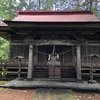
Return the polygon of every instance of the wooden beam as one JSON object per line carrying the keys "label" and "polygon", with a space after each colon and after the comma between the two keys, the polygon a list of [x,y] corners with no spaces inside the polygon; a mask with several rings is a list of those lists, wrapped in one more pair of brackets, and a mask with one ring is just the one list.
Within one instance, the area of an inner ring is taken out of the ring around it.
{"label": "wooden beam", "polygon": [[11,43],[11,45],[29,45],[29,43]]}
{"label": "wooden beam", "polygon": [[29,58],[28,69],[28,73],[27,78],[30,79],[32,78],[33,70],[33,45],[31,45],[33,44],[29,45]]}
{"label": "wooden beam", "polygon": [[81,59],[80,46],[78,44],[76,50],[77,59],[75,60],[77,60],[76,63],[76,68],[77,80],[81,80]]}
{"label": "wooden beam", "polygon": [[[32,39],[34,40],[26,39],[27,41],[22,40],[24,41],[20,41],[20,43],[17,41],[12,43],[11,41],[11,45],[30,45],[30,43],[36,45],[52,45],[52,43],[56,45],[61,45],[68,46],[72,46],[76,45],[76,41],[74,40],[69,41],[65,40],[62,39],[62,40],[57,39],[59,40],[54,40],[50,39],[52,40],[44,39],[46,40],[39,39],[41,40],[36,40]],[[93,45],[96,46],[100,46],[100,42],[98,41],[88,41],[87,39],[87,43],[82,44],[84,45],[91,46]],[[23,42],[23,43],[22,44],[22,42]],[[50,42],[50,43],[49,44],[49,42]]]}

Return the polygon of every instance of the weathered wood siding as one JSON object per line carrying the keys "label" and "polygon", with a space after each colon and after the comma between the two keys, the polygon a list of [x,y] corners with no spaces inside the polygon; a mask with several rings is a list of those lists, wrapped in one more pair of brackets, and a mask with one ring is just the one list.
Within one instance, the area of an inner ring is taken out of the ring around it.
{"label": "weathered wood siding", "polygon": [[[62,66],[75,66],[76,64],[76,46],[56,46],[56,53],[63,53],[60,56],[61,67]],[[92,44],[89,44],[81,46],[81,58],[82,66],[89,66],[90,64],[90,58],[88,56],[91,54],[96,54],[100,55],[100,44],[96,45]],[[34,45],[34,63],[39,65],[45,65],[47,64],[48,56],[47,54],[50,54],[52,51],[52,46],[48,46],[50,45],[46,46],[38,46],[38,47],[37,51],[39,52],[36,52],[36,48]],[[29,55],[29,46],[27,45],[11,45],[10,58],[11,60],[14,56],[21,55],[25,57],[25,59],[28,59]],[[96,65],[100,66],[100,59],[96,58],[93,61],[94,65],[98,66]],[[37,60],[37,63],[36,62]]]}
{"label": "weathered wood siding", "polygon": [[[81,56],[82,62],[82,66],[86,66],[90,65],[91,62],[90,59],[89,55],[91,54],[95,54],[100,55],[100,45],[96,45],[90,44],[91,45],[87,45],[81,46]],[[94,58],[93,61],[93,65],[96,66],[100,66],[100,59],[98,58]]]}
{"label": "weathered wood siding", "polygon": [[41,65],[46,65],[47,61],[47,54],[46,56],[47,52],[47,46],[38,46],[38,52],[39,50],[38,55],[38,64]]}
{"label": "weathered wood siding", "polygon": [[27,45],[11,45],[11,49],[10,53],[11,51],[10,55],[10,59],[13,59],[13,57],[20,55],[25,57],[25,59],[28,59],[29,55],[28,56],[29,52],[29,46]]}

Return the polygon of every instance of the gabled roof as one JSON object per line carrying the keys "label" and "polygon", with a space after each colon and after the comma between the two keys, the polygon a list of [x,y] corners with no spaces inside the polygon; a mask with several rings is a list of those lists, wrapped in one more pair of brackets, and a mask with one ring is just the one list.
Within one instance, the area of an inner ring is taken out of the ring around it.
{"label": "gabled roof", "polygon": [[[1,28],[2,26],[0,26],[1,29],[0,30],[1,31],[0,35],[0,37],[2,33],[4,36],[2,37],[4,37],[7,35],[3,33],[5,32],[9,35],[7,36],[12,36],[12,34],[20,35],[19,34],[23,35],[33,34],[37,34],[33,31],[40,31],[38,32],[45,31],[46,31],[46,33],[51,31],[58,32],[62,32],[68,33],[75,34],[76,31],[76,33],[87,34],[94,34],[100,31],[100,22],[99,18],[98,18],[90,11],[17,11],[17,16],[11,21],[2,21],[8,25],[9,26],[3,26],[5,28]],[[7,30],[6,29],[5,31],[6,27],[8,27]]]}
{"label": "gabled roof", "polygon": [[90,11],[17,11],[17,15],[13,20],[13,21],[17,21],[30,22],[100,22],[99,18],[98,18]]}

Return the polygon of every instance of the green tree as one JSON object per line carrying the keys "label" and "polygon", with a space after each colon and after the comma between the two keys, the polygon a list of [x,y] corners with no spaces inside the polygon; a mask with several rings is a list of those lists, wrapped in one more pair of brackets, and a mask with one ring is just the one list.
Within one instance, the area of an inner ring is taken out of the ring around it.
{"label": "green tree", "polygon": [[17,5],[17,10],[31,10],[35,9],[36,5],[35,6],[34,0],[19,0],[19,5]]}
{"label": "green tree", "polygon": [[17,4],[16,0],[0,0],[0,15],[1,19],[4,19],[9,20],[14,18]]}
{"label": "green tree", "polygon": [[0,37],[0,59],[3,60],[8,60],[9,50],[9,42],[6,40]]}

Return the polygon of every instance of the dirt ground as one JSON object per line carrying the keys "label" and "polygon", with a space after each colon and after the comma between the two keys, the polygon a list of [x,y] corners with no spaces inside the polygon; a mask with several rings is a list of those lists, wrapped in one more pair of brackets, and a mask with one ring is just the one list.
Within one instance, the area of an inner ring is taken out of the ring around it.
{"label": "dirt ground", "polygon": [[94,92],[90,93],[92,92],[88,93],[78,92],[75,92],[75,96],[76,94],[79,100],[100,100],[100,93],[92,93]]}
{"label": "dirt ground", "polygon": [[0,100],[32,100],[32,96],[33,97],[35,93],[35,89],[27,90],[23,90],[19,89],[21,90],[17,89],[8,89],[0,88]]}
{"label": "dirt ground", "polygon": [[[34,97],[36,93],[36,89],[8,89],[0,88],[0,100],[33,100],[33,96]],[[76,92],[75,91],[72,93],[75,93],[73,94],[77,96],[77,99],[74,100],[99,100],[100,100],[100,94],[98,93],[92,93],[94,92],[90,93]],[[73,100],[75,99],[71,99]]]}

